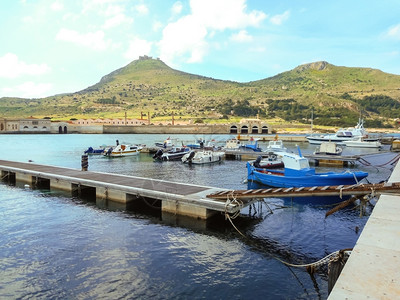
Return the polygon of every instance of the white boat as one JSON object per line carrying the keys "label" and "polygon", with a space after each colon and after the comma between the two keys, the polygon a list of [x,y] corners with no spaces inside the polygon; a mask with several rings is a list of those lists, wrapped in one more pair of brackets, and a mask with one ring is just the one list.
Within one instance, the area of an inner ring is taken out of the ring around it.
{"label": "white boat", "polygon": [[[306,137],[310,144],[315,144],[319,145],[323,142],[329,142],[329,141],[338,143],[354,139],[354,138],[363,137],[367,137],[368,133],[365,129],[363,123],[363,121],[360,117],[358,124],[354,127],[352,127],[344,129],[339,129],[336,133],[332,134],[324,135],[311,135]],[[369,140],[374,140],[370,138]],[[376,140],[378,139],[373,139]]]}
{"label": "white boat", "polygon": [[322,142],[320,146],[314,153],[316,155],[341,155],[343,149],[333,142]]}
{"label": "white boat", "polygon": [[105,156],[112,157],[116,157],[129,156],[138,155],[142,149],[142,147],[137,145],[132,145],[120,144],[115,147],[111,147],[106,151],[102,154]]}
{"label": "white boat", "polygon": [[225,145],[224,148],[226,150],[240,150],[240,149],[242,145],[239,139],[236,138],[232,138],[232,139],[227,140]]}
{"label": "white boat", "polygon": [[269,141],[268,146],[266,148],[265,152],[286,152],[288,148],[284,147],[282,140],[271,140],[273,141]]}
{"label": "white boat", "polygon": [[169,148],[174,147],[174,144],[171,138],[169,136],[165,141],[161,142],[157,142],[154,144],[158,147],[163,148]]}
{"label": "white boat", "polygon": [[379,148],[382,146],[381,142],[377,141],[373,141],[365,140],[361,137],[354,139],[343,142],[343,143],[346,147],[350,147],[369,148]]}
{"label": "white boat", "polygon": [[194,164],[206,164],[213,163],[221,161],[225,153],[220,151],[205,150],[201,151],[193,151],[192,149],[192,151],[184,155],[181,159],[183,163]]}

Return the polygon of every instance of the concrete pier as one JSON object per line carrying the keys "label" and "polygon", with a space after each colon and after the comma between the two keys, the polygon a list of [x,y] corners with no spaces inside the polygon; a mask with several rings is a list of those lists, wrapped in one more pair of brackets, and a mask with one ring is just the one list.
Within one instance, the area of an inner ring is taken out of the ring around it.
{"label": "concrete pier", "polygon": [[238,203],[226,203],[226,200],[211,199],[206,197],[208,195],[224,189],[205,186],[193,185],[139,177],[97,172],[83,171],[74,169],[28,163],[16,162],[0,160],[0,167],[2,180],[12,181],[24,183],[34,187],[67,191],[76,196],[85,196],[103,201],[111,201],[126,204],[141,200],[155,200],[160,201],[162,211],[180,215],[184,215],[201,219],[206,219],[219,212],[235,213],[242,208],[252,204],[255,200],[244,201],[240,206]]}
{"label": "concrete pier", "polygon": [[[382,194],[379,199],[352,252],[332,291],[329,296],[328,300],[345,299],[400,299],[400,195],[392,195]],[[400,165],[398,162],[388,182],[400,182]]]}

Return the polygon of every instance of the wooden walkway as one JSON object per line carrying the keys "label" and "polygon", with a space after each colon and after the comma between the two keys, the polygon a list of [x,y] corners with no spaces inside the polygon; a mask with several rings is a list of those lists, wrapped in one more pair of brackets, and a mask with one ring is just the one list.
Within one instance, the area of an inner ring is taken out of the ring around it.
{"label": "wooden walkway", "polygon": [[169,212],[203,218],[207,218],[212,212],[222,212],[235,213],[244,207],[254,202],[250,201],[241,205],[220,200],[207,198],[206,195],[222,190],[219,188],[187,184],[154,179],[98,172],[84,171],[69,168],[19,162],[0,160],[0,164],[1,176],[3,180],[12,177],[17,181],[25,182],[31,185],[40,182],[46,182],[50,189],[58,189],[70,191],[79,188],[95,189],[95,195],[98,197],[107,197],[109,200],[124,203],[143,197],[162,201],[162,209]]}

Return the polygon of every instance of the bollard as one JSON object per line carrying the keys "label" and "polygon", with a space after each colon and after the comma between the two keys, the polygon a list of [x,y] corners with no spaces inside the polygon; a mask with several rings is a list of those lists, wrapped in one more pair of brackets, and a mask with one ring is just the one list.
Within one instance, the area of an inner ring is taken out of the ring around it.
{"label": "bollard", "polygon": [[88,169],[88,155],[82,155],[81,162],[82,171],[87,171]]}

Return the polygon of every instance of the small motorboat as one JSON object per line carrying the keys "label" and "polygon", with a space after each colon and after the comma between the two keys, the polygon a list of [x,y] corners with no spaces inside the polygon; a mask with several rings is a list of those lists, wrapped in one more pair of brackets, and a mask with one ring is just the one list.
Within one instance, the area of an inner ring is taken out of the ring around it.
{"label": "small motorboat", "polygon": [[116,157],[131,156],[138,155],[142,149],[142,147],[137,145],[118,144],[115,148],[111,147],[106,151],[103,152],[103,155],[109,157]]}
{"label": "small motorboat", "polygon": [[343,144],[347,147],[369,148],[381,148],[382,146],[381,142],[380,141],[376,141],[366,140],[364,138],[360,137],[355,139],[354,139],[343,142]]}
{"label": "small motorboat", "polygon": [[266,148],[266,152],[286,152],[288,148],[284,147],[282,140],[271,140],[273,141],[269,141],[268,146]]}
{"label": "small motorboat", "polygon": [[258,148],[258,139],[253,139],[252,137],[251,142],[252,143],[243,145],[240,147],[246,150],[251,150],[255,152],[262,152],[262,150],[259,146]]}
{"label": "small motorboat", "polygon": [[199,140],[195,140],[195,142],[191,144],[187,144],[186,146],[192,149],[203,149],[205,145],[205,140],[203,139],[197,139]]}
{"label": "small motorboat", "polygon": [[218,162],[222,161],[222,159],[225,154],[224,152],[220,151],[205,150],[201,151],[195,151],[193,150],[188,153],[184,155],[181,159],[183,163],[194,164],[206,164]]}
{"label": "small motorboat", "polygon": [[190,151],[190,148],[186,147],[173,147],[173,148],[165,152],[161,149],[157,150],[153,157],[156,161],[170,161],[181,160],[182,157]]}
{"label": "small motorboat", "polygon": [[336,172],[316,173],[315,168],[310,168],[308,159],[302,156],[299,149],[299,154],[285,152],[279,153],[274,153],[281,156],[284,164],[284,171],[261,168],[257,168],[253,163],[247,162],[248,181],[254,181],[266,185],[276,187],[300,187],[325,186],[348,185],[357,184],[359,181],[368,176],[368,173],[360,171],[352,172],[348,171]]}
{"label": "small motorboat", "polygon": [[225,146],[223,148],[226,150],[240,150],[241,146],[241,144],[240,140],[236,138],[232,138],[232,139],[227,140]]}
{"label": "small motorboat", "polygon": [[251,163],[257,168],[265,168],[269,169],[282,168],[284,167],[284,164],[280,156],[279,156],[272,152],[271,152],[264,156],[258,156],[256,160]]}
{"label": "small motorboat", "polygon": [[165,141],[161,142],[157,142],[154,144],[158,147],[163,148],[169,148],[174,147],[174,144],[170,137],[168,137]]}
{"label": "small motorboat", "polygon": [[99,155],[103,154],[104,151],[110,147],[106,147],[102,146],[100,148],[96,149],[92,148],[94,147],[89,147],[88,149],[84,151],[84,154],[93,155]]}
{"label": "small motorboat", "polygon": [[318,148],[314,151],[314,155],[341,155],[343,149],[335,143],[333,142],[322,142]]}

